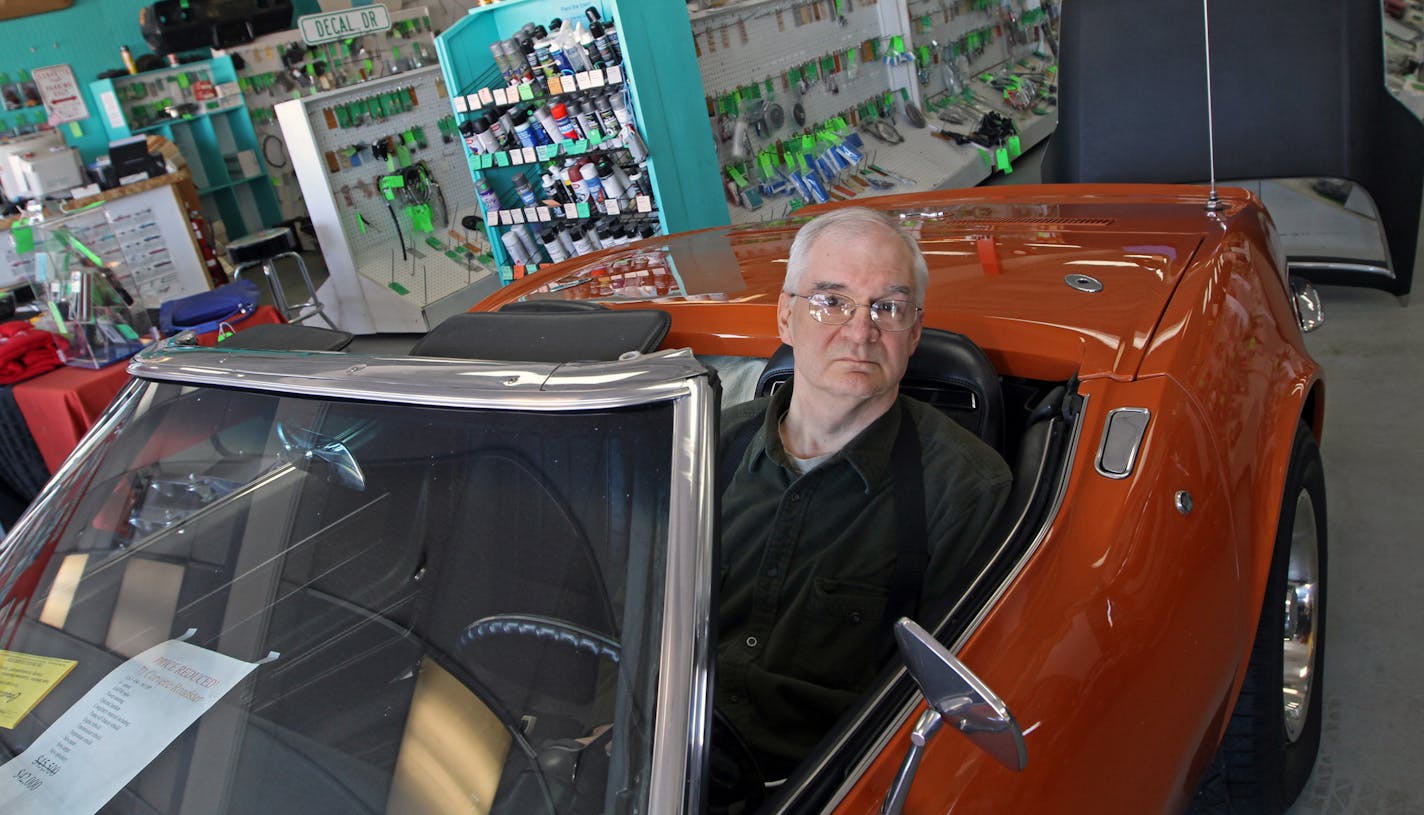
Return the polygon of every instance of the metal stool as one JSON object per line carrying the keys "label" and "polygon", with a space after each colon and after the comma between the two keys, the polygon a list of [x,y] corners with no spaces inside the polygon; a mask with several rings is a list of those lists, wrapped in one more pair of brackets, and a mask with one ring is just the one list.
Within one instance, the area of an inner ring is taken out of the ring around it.
{"label": "metal stool", "polygon": [[[275,306],[289,323],[297,323],[314,316],[320,316],[333,330],[338,327],[325,313],[303,260],[295,250],[299,246],[291,227],[277,227],[263,230],[228,243],[226,251],[234,266],[233,281],[241,279],[244,272],[257,268],[263,273]],[[306,301],[289,305],[277,272],[276,261],[285,257],[293,258],[297,263],[306,292]]]}

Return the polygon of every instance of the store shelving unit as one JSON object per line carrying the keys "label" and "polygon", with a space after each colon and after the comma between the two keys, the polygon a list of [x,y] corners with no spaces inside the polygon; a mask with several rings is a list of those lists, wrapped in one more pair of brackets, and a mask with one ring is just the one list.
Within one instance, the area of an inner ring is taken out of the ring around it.
{"label": "store shelving unit", "polygon": [[111,140],[157,133],[172,141],[187,160],[208,223],[225,228],[225,239],[235,239],[281,221],[280,211],[230,57],[219,58],[90,83],[91,92],[102,108],[103,119]]}
{"label": "store shelving unit", "polygon": [[282,102],[327,91],[349,89],[361,83],[434,64],[436,57],[434,47],[435,25],[426,6],[390,10],[392,28],[384,32],[306,47],[299,29],[275,32],[218,53],[241,56],[243,66],[236,73],[271,179],[283,221],[307,215],[307,208],[276,119],[275,106]]}
{"label": "store shelving unit", "polygon": [[[424,332],[448,316],[465,310],[498,286],[483,230],[461,227],[464,217],[479,214],[476,193],[464,160],[462,144],[450,128],[453,119],[445,83],[437,66],[428,66],[277,104],[276,113],[330,276],[317,293],[338,325],[352,333]],[[426,215],[414,210],[403,189],[382,182],[420,168],[436,183],[423,185],[431,209]],[[377,156],[376,144],[382,153],[393,146],[388,157]]]}
{"label": "store shelving unit", "polygon": [[566,0],[507,0],[498,4],[476,8],[435,39],[440,63],[452,92],[452,108],[461,122],[521,102],[535,101],[531,90],[511,89],[500,76],[489,46],[497,40],[507,38],[530,20],[546,24],[555,17],[574,21],[591,5],[616,26],[623,60],[619,66],[561,78],[558,94],[616,91],[625,94],[638,133],[647,147],[646,175],[650,194],[619,203],[551,205],[546,199],[531,207],[520,206],[511,184],[522,173],[537,191],[541,166],[571,157],[626,150],[611,133],[546,146],[466,154],[471,174],[483,176],[501,202],[501,210],[484,212],[494,257],[507,279],[528,269],[522,263],[516,270],[501,241],[502,232],[523,223],[580,222],[603,216],[655,222],[658,233],[695,229],[727,223],[725,208],[713,191],[718,185],[709,124],[702,108],[687,13],[681,4],[609,0],[591,3],[571,3]]}

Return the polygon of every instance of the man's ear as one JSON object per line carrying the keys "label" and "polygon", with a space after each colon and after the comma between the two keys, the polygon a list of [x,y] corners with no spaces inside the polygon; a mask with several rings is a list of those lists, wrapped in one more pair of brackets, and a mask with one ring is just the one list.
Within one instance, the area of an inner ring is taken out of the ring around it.
{"label": "man's ear", "polygon": [[777,326],[780,339],[783,344],[793,347],[795,345],[790,323],[791,317],[791,309],[794,304],[794,299],[785,292],[780,292],[777,310]]}

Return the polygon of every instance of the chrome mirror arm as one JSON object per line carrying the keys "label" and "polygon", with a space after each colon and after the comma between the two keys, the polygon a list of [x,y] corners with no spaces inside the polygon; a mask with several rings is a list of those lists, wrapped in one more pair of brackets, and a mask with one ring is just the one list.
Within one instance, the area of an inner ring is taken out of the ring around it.
{"label": "chrome mirror arm", "polygon": [[920,716],[911,734],[911,744],[900,769],[882,807],[881,815],[901,815],[912,783],[927,743],[938,731],[943,723],[943,717],[933,707],[929,707]]}

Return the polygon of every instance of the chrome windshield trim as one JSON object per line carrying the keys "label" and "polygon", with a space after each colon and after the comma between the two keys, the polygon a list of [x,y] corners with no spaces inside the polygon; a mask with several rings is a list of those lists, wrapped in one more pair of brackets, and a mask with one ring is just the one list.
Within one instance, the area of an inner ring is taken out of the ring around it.
{"label": "chrome windshield trim", "polygon": [[[1043,543],[1061,511],[1070,476],[1077,461],[1084,417],[1090,396],[1084,395],[1069,439],[1063,467],[1060,471],[1053,499],[1044,522],[1029,545],[989,599],[979,610],[950,648],[951,653],[958,656],[969,639],[976,631]],[[884,731],[854,766],[844,782],[820,812],[829,813],[834,811],[864,775],[873,761],[880,756],[899,729],[899,725]],[[896,716],[896,722],[905,722],[924,699],[917,692]],[[880,695],[872,702],[877,705],[901,679],[907,676],[908,670],[902,665],[895,672],[891,682],[884,686]],[[943,619],[947,619],[960,609],[957,604]]]}
{"label": "chrome windshield trim", "polygon": [[687,349],[664,351],[624,361],[569,363],[539,363],[368,356],[329,352],[295,352],[231,351],[166,344],[142,352],[129,364],[130,375],[148,380],[345,399],[470,408],[496,407],[536,410],[607,409],[678,396],[686,391],[684,381],[707,372]]}
{"label": "chrome windshield trim", "polygon": [[712,567],[716,525],[713,467],[717,457],[705,453],[716,450],[715,422],[716,398],[706,377],[691,383],[686,398],[677,403],[674,418],[673,490],[670,503],[668,547],[654,742],[656,746],[651,769],[649,813],[695,813],[703,783],[701,757],[708,747],[711,699],[710,664],[715,648],[710,639]]}

